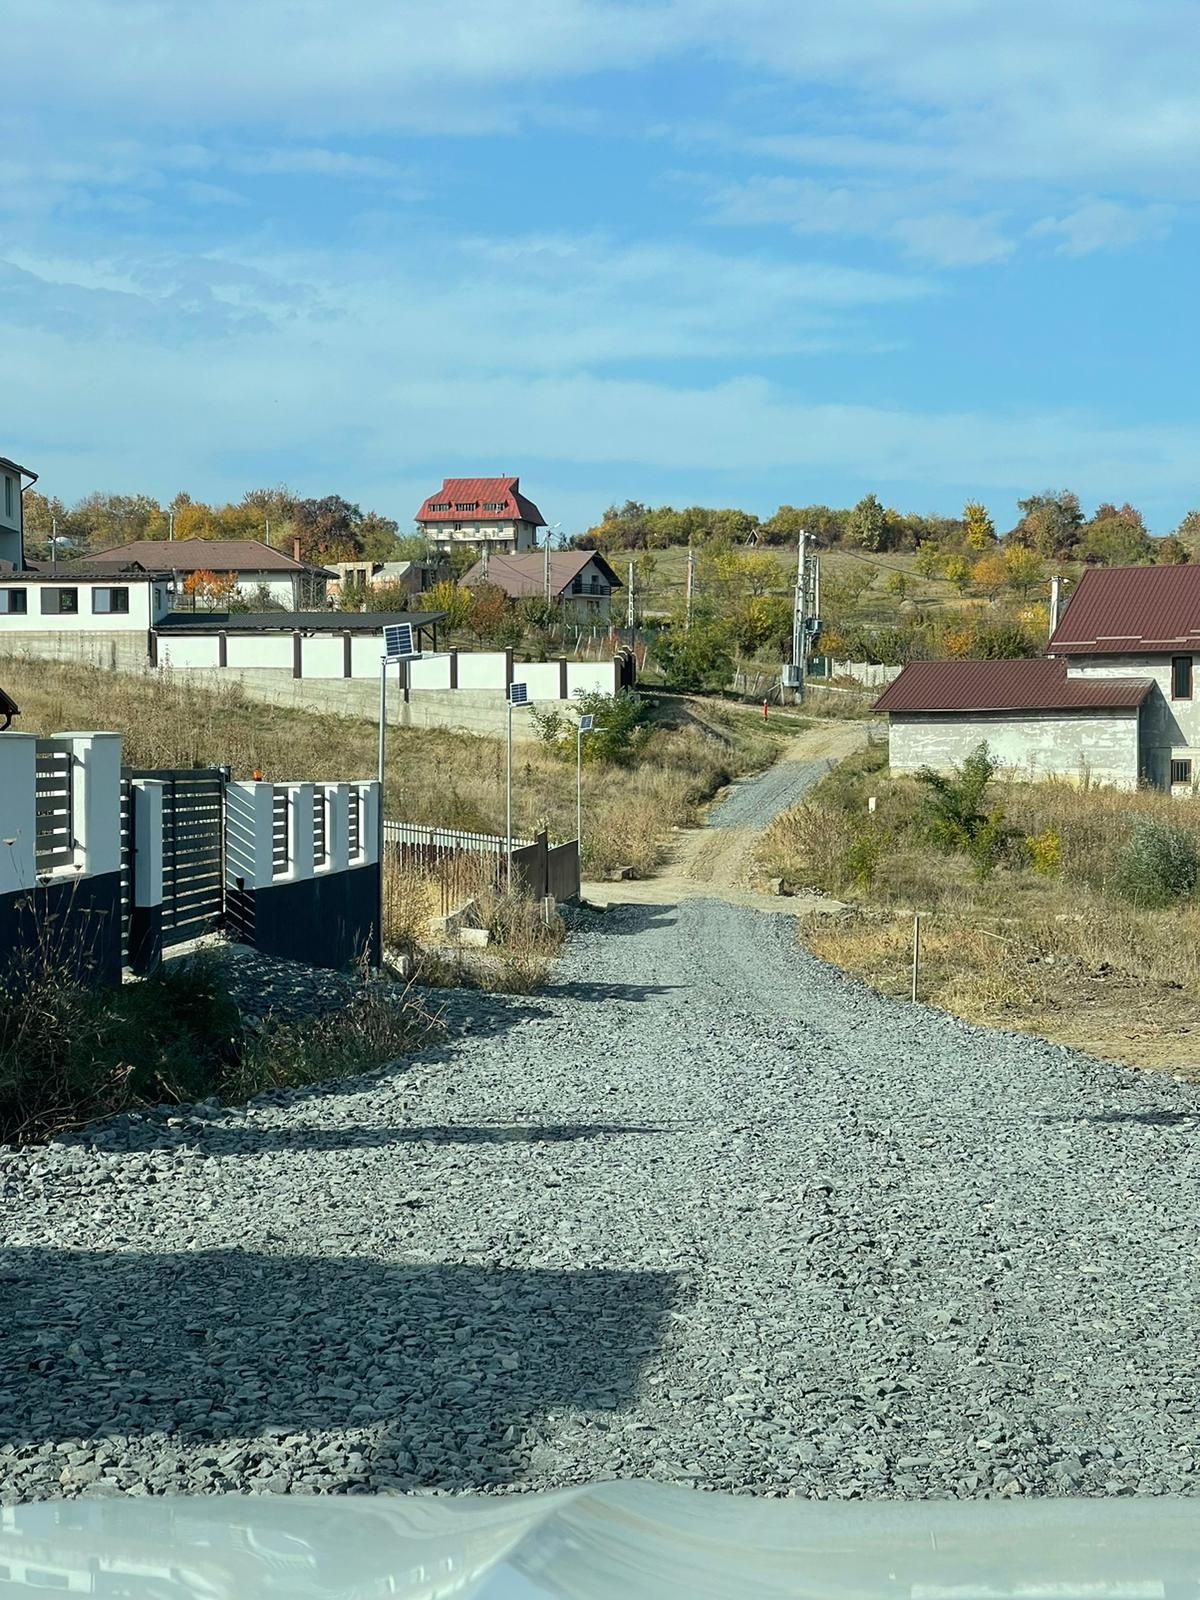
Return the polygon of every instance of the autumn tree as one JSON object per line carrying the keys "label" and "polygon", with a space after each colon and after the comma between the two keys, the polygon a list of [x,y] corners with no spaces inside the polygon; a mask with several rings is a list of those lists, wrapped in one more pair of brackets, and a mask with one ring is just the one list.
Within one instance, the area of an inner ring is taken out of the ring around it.
{"label": "autumn tree", "polygon": [[1159,541],[1156,554],[1157,564],[1172,565],[1186,564],[1192,559],[1188,547],[1176,534],[1170,534]]}
{"label": "autumn tree", "polygon": [[200,604],[210,609],[226,608],[233,596],[237,585],[236,576],[231,573],[218,573],[205,569],[197,569],[187,574],[183,581],[183,592],[193,601],[193,607]]}
{"label": "autumn tree", "polygon": [[855,506],[850,514],[848,532],[851,539],[867,551],[876,552],[886,549],[888,528],[886,511],[876,496],[871,493],[863,497]]}
{"label": "autumn tree", "polygon": [[363,554],[360,532],[363,516],[360,508],[335,494],[318,499],[297,500],[293,512],[293,524],[300,543],[302,559],[317,563],[333,562],[358,559]]}
{"label": "autumn tree", "polygon": [[499,586],[485,582],[473,586],[470,593],[469,627],[479,641],[498,639],[502,632],[510,604],[508,597]]}
{"label": "autumn tree", "polygon": [[1084,520],[1078,497],[1071,491],[1045,491],[1018,501],[1017,505],[1022,514],[1021,519],[1009,536],[1010,543],[1025,547],[1043,556],[1069,557],[1074,554]]}
{"label": "autumn tree", "polygon": [[445,626],[450,629],[459,629],[466,625],[472,614],[472,592],[462,588],[450,580],[442,580],[432,586],[423,597],[425,606],[432,611],[445,613]]}
{"label": "autumn tree", "polygon": [[1045,569],[1043,561],[1037,551],[1018,544],[1007,546],[1004,556],[1007,573],[1007,586],[1024,599],[1032,589],[1045,581]]}
{"label": "autumn tree", "polygon": [[984,505],[978,502],[969,502],[963,507],[964,541],[969,550],[978,553],[988,552],[993,546],[996,538],[994,524]]}
{"label": "autumn tree", "polygon": [[1004,555],[997,551],[993,551],[979,558],[971,568],[971,582],[993,603],[1009,582],[1009,567]]}

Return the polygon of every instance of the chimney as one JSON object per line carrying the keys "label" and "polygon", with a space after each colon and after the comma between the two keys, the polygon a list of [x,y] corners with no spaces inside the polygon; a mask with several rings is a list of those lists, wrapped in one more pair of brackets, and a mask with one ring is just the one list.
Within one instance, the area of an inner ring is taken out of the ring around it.
{"label": "chimney", "polygon": [[302,561],[301,550],[301,539],[297,536],[292,538],[292,555],[294,560],[298,562]]}

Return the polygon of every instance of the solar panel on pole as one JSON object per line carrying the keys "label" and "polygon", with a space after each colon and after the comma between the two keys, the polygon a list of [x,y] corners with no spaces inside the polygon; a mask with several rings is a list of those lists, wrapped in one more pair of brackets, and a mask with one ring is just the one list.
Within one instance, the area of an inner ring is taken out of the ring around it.
{"label": "solar panel on pole", "polygon": [[385,655],[390,660],[410,658],[420,652],[416,651],[412,624],[385,625],[384,629]]}
{"label": "solar panel on pole", "polygon": [[509,700],[512,705],[522,705],[528,703],[528,696],[527,685],[522,682],[513,682],[509,689]]}
{"label": "solar panel on pole", "polygon": [[581,733],[587,733],[593,730],[594,726],[594,715],[587,714],[581,717],[579,723],[579,729]]}

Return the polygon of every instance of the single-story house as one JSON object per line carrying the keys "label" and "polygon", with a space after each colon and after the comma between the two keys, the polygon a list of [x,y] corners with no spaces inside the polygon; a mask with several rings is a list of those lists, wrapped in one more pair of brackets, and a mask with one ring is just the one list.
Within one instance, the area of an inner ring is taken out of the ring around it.
{"label": "single-story house", "polygon": [[1065,661],[1042,658],[992,661],[915,662],[908,665],[874,704],[889,720],[889,760],[893,772],[912,772],[926,766],[946,771],[985,740],[995,758],[1014,774],[1029,777],[1090,775],[1095,781],[1126,787],[1136,786],[1139,769],[1141,707],[1155,686],[1139,678],[1082,679],[1069,677]]}
{"label": "single-story house", "polygon": [[86,566],[117,571],[140,570],[170,573],[173,603],[177,607],[192,603],[187,592],[187,579],[201,570],[233,578],[239,595],[252,605],[261,594],[290,612],[316,609],[325,605],[327,586],[337,575],[329,569],[300,559],[298,540],[294,542],[291,556],[258,540],[213,540],[195,538],[180,540],[144,540],[98,552],[86,557]]}
{"label": "single-story house", "polygon": [[73,564],[54,570],[27,568],[18,572],[0,573],[0,643],[6,636],[73,633],[145,632],[160,623],[171,609],[169,572],[160,571],[97,569],[88,564]]}
{"label": "single-story house", "polygon": [[1179,794],[1191,794],[1200,776],[1200,708],[1194,687],[1200,648],[1200,566],[1184,565],[1085,570],[1050,640],[1047,657],[1032,660],[921,662],[908,665],[874,704],[888,719],[892,769],[907,772],[925,765],[945,770],[983,740],[1015,776],[1084,778],[1129,789],[1143,783]]}
{"label": "single-story house", "polygon": [[[621,581],[603,556],[596,552],[549,552],[549,595],[551,603],[573,620],[590,624],[609,621],[612,590],[622,587]],[[546,570],[547,557],[544,551],[521,555],[492,555],[482,558],[459,580],[463,586],[472,587],[489,583],[501,588],[510,598],[545,597],[547,592]]]}

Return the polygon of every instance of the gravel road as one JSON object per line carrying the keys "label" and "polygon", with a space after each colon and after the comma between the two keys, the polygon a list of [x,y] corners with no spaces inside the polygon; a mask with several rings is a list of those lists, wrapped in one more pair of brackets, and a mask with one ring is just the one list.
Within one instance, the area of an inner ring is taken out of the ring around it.
{"label": "gravel road", "polygon": [[551,990],[532,998],[450,995],[447,1037],[409,1064],[325,1092],[284,1095],[243,1110],[128,1119],[47,1149],[0,1157],[0,1499],[103,1492],[310,1491],[543,1487],[629,1475],[760,1493],[835,1496],[1195,1493],[1200,1489],[1196,1163],[1200,1091],[880,998],[796,951],[788,921],[712,900],[585,917]]}

